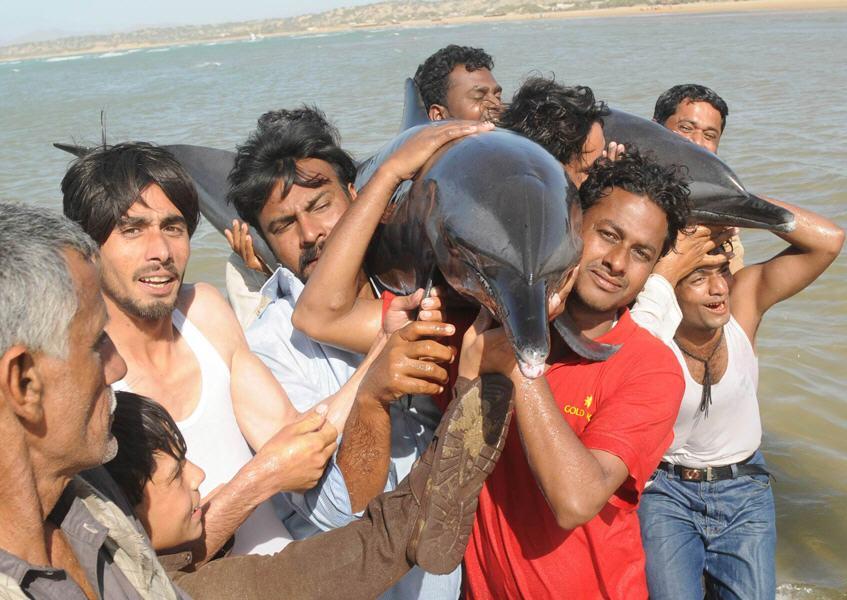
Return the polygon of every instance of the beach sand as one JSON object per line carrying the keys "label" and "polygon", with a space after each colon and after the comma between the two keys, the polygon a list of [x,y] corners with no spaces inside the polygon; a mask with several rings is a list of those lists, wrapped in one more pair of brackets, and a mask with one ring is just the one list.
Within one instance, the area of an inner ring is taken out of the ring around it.
{"label": "beach sand", "polygon": [[[428,27],[451,24],[468,24],[486,22],[510,22],[543,19],[547,20],[636,16],[720,13],[745,13],[762,11],[801,12],[847,10],[847,0],[720,0],[722,1],[663,5],[640,5],[606,8],[557,11],[531,14],[503,13],[489,16],[447,17],[440,19],[407,20],[399,23],[387,21],[353,25],[346,24],[337,26],[317,27],[299,31],[263,34],[265,38],[299,35],[312,35],[357,30],[401,29],[405,28]],[[167,43],[148,43],[116,44],[105,40],[84,50],[43,52],[29,55],[18,55],[0,58],[0,62],[16,61],[37,58],[50,58],[74,55],[82,55],[172,46],[184,44],[188,45],[248,40],[248,36],[234,35],[230,37],[197,38],[181,41],[172,40]]]}

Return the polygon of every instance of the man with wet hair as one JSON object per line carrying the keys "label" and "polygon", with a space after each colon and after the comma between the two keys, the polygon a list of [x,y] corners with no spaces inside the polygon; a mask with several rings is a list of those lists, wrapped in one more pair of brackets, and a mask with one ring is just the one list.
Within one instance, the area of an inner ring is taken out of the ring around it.
{"label": "man with wet hair", "polygon": [[465,559],[469,598],[647,598],[647,588],[636,508],[644,485],[669,444],[684,385],[679,365],[667,346],[634,323],[627,308],[643,286],[657,260],[670,250],[689,213],[688,191],[679,174],[630,149],[616,161],[601,158],[592,167],[579,191],[584,213],[582,232],[584,247],[573,289],[562,306],[551,309],[551,317],[565,311],[585,337],[620,348],[607,361],[591,362],[574,355],[554,332],[546,376],[528,380],[521,373],[502,328],[488,330],[491,321],[484,309],[469,333],[477,342],[463,348],[460,366],[481,360],[481,372],[496,371],[509,377],[514,385],[517,431],[511,431],[502,459],[483,488],[476,523]]}
{"label": "man with wet hair", "polygon": [[[267,368],[250,351],[232,311],[214,287],[204,284],[182,284],[190,250],[189,241],[199,219],[198,199],[191,179],[168,151],[147,143],[127,143],[98,148],[73,162],[62,181],[64,212],[96,240],[100,248],[100,280],[109,317],[108,332],[127,364],[126,375],[114,384],[116,388],[157,396],[178,423],[191,448],[191,459],[205,469],[208,476],[201,491],[206,495],[219,488],[206,513],[206,531],[194,553],[198,561],[208,560],[235,534],[234,553],[276,552],[292,539],[275,514],[269,498],[281,490],[308,489],[318,481],[326,461],[335,448],[336,429],[323,414],[311,414],[300,418]],[[250,439],[255,455],[240,431],[238,420],[244,420],[255,395],[269,400],[282,415],[261,443]]]}
{"label": "man with wet hair", "polygon": [[654,121],[679,134],[713,153],[717,153],[720,140],[725,127],[729,110],[725,101],[710,88],[697,84],[680,84],[672,87],[661,94],[656,101],[653,116]]}
{"label": "man with wet hair", "polygon": [[590,87],[582,86],[564,86],[551,79],[533,77],[526,80],[514,95],[511,102],[498,119],[498,126],[517,132],[536,142],[547,150],[562,164],[569,179],[578,187],[583,183],[590,167],[597,159],[606,154],[606,146],[602,123],[602,118],[610,113],[604,101],[597,101]]}
{"label": "man with wet hair", "polygon": [[490,120],[496,116],[501,107],[501,96],[502,88],[491,74],[494,64],[493,58],[482,49],[451,44],[439,50],[426,59],[417,69],[414,80],[420,92],[429,117],[433,121],[448,119],[483,120]]}

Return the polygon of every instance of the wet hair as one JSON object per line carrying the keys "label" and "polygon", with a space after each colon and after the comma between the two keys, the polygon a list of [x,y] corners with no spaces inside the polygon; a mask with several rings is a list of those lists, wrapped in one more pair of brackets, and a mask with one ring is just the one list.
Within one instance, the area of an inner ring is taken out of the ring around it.
{"label": "wet hair", "polygon": [[426,59],[418,68],[414,76],[414,81],[420,92],[426,109],[428,110],[432,104],[446,105],[449,75],[457,65],[463,65],[467,71],[472,72],[483,68],[493,71],[494,65],[493,58],[482,49],[451,44],[439,50]]}
{"label": "wet hair", "polygon": [[614,188],[620,188],[633,194],[647,197],[665,212],[668,225],[668,230],[659,256],[664,256],[673,248],[679,231],[685,227],[691,211],[688,187],[684,179],[683,171],[675,165],[663,166],[656,162],[652,155],[640,153],[636,147],[628,146],[625,154],[614,161],[604,158],[598,159],[589,170],[587,178],[579,190],[581,204],[584,212],[596,204]]}
{"label": "wet hair", "polygon": [[727,104],[718,94],[708,87],[697,84],[680,84],[672,87],[664,92],[658,97],[654,109],[653,120],[660,124],[664,125],[669,118],[674,115],[680,103],[684,101],[697,102],[707,102],[721,114],[721,133],[724,129],[729,110]]}
{"label": "wet hair", "polygon": [[174,420],[162,406],[149,398],[131,392],[115,391],[117,404],[113,417],[112,432],[118,443],[118,450],[116,456],[104,466],[123,491],[133,506],[139,505],[143,498],[143,489],[147,482],[151,480],[156,470],[156,453],[162,453],[170,456],[180,463],[185,460],[187,449],[186,443]]}
{"label": "wet hair", "polygon": [[326,184],[326,178],[319,176],[307,176],[297,169],[297,161],[308,159],[320,159],[331,165],[343,188],[355,181],[356,167],[352,157],[338,145],[338,131],[327,122],[325,115],[317,108],[305,106],[293,111],[273,111],[265,114],[259,119],[257,128],[243,145],[238,146],[234,165],[228,177],[230,187],[227,198],[235,207],[241,218],[261,232],[257,217],[268,201],[272,189],[279,181],[283,182],[282,197],[286,196],[293,185],[311,188],[316,188]]}
{"label": "wet hair", "polygon": [[498,119],[498,125],[521,134],[542,146],[564,165],[580,154],[594,122],[602,123],[602,118],[610,113],[605,102],[596,100],[591,88],[583,86],[566,87],[551,79],[533,77],[526,80],[513,97],[511,102]]}
{"label": "wet hair", "polygon": [[62,180],[63,208],[65,216],[77,222],[101,246],[134,203],[141,200],[140,194],[150,185],[157,184],[185,219],[189,237],[196,230],[200,216],[197,192],[191,178],[172,154],[163,148],[146,142],[129,142],[98,147],[73,162]]}
{"label": "wet hair", "polygon": [[80,308],[78,285],[71,274],[66,254],[69,250],[78,253],[83,259],[93,262],[100,256],[97,245],[78,225],[61,215],[58,211],[19,205],[0,203],[0,324],[0,355],[19,343],[32,352],[41,352],[61,358],[67,357],[69,350],[69,326]]}

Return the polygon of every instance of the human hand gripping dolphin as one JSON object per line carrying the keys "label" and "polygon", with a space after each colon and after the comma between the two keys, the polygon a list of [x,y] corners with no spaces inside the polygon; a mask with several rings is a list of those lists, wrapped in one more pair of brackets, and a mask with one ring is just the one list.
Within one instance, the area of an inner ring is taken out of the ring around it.
{"label": "human hand gripping dolphin", "polygon": [[[293,325],[314,339],[357,352],[367,351],[382,325],[382,300],[361,293],[363,278],[362,265],[373,233],[383,219],[387,207],[400,182],[414,176],[434,153],[450,142],[472,134],[493,129],[491,124],[464,121],[449,121],[423,128],[396,148],[365,185],[361,185],[356,199],[336,224],[326,242],[322,255],[297,303],[293,317]],[[413,319],[410,312],[408,317],[401,317],[400,322]],[[416,292],[412,289],[398,295]]]}

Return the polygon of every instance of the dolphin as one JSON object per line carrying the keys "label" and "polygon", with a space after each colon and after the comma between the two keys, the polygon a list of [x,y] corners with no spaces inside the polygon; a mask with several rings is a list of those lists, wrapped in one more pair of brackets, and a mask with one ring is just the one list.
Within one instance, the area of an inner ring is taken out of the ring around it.
{"label": "dolphin", "polygon": [[698,224],[736,226],[769,230],[779,232],[790,232],[795,228],[794,215],[789,211],[751,194],[744,188],[736,174],[716,155],[673,132],[655,122],[613,109],[610,115],[603,117],[603,128],[606,139],[626,144],[633,144],[643,151],[649,151],[659,163],[665,165],[679,165],[685,168],[692,206],[690,221]]}
{"label": "dolphin", "polygon": [[[458,139],[439,150],[412,180],[404,182],[395,191],[382,222],[371,241],[364,268],[379,286],[396,294],[407,294],[430,285],[435,273],[439,273],[451,288],[473,303],[485,306],[504,327],[523,374],[534,378],[542,374],[550,346],[547,300],[578,262],[581,254],[581,211],[577,190],[568,180],[560,164],[541,146],[513,132],[499,129]],[[355,186],[360,190],[384,161],[421,128],[431,126],[412,80],[406,82],[406,103],[400,134],[359,167]],[[591,360],[604,360],[613,354],[618,347],[596,343],[584,337],[567,317],[558,319],[554,325],[573,351]]]}

